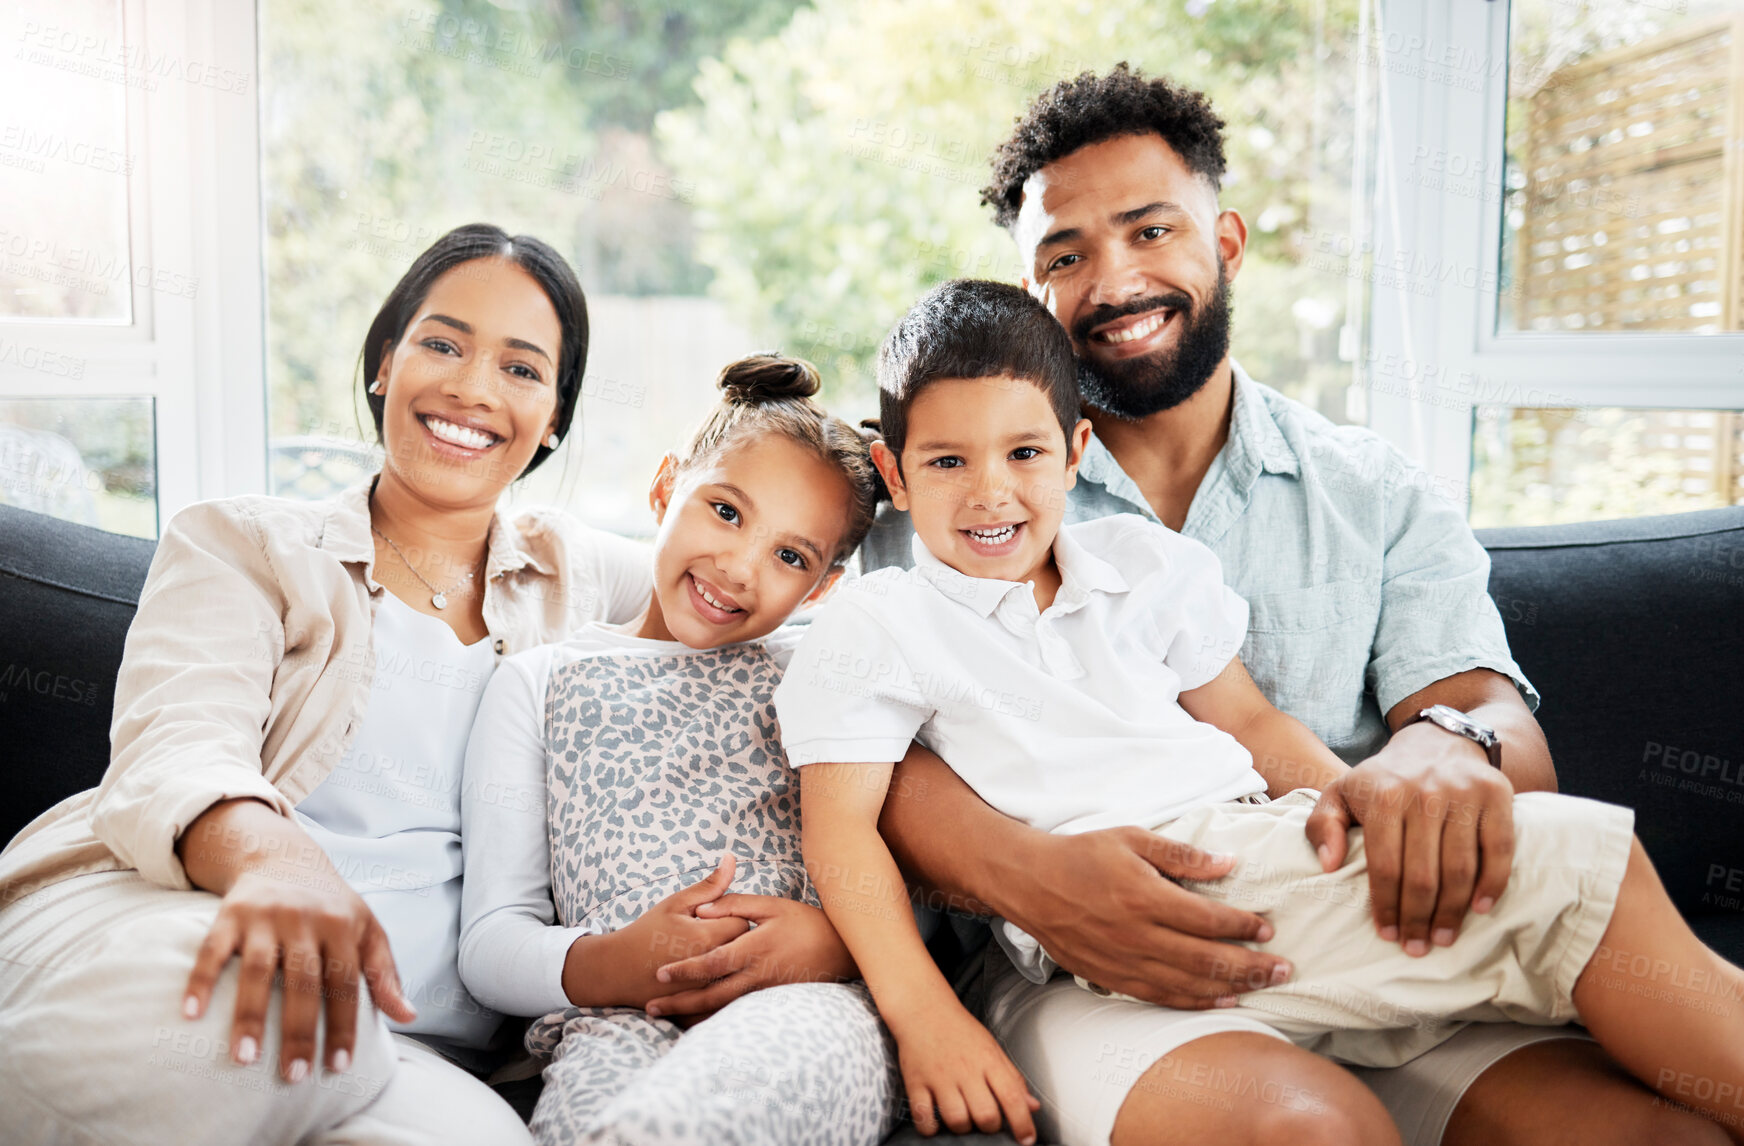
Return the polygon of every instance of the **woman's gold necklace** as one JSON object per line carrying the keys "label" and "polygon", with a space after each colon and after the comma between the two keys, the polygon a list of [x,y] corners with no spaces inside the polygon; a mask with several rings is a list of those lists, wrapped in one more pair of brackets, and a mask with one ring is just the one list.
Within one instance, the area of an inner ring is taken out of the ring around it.
{"label": "woman's gold necklace", "polygon": [[386,543],[420,582],[432,593],[431,604],[438,610],[446,609],[448,603],[447,594],[457,591],[463,586],[474,579],[475,571],[469,572],[446,589],[439,589],[425,578],[406,556],[397,543],[383,533],[372,524],[372,532]]}

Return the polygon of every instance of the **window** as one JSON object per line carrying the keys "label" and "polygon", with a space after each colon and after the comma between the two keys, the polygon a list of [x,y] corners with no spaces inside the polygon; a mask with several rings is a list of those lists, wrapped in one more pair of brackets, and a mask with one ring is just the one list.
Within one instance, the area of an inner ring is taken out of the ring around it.
{"label": "window", "polygon": [[1744,245],[1744,168],[1738,164],[1734,105],[1744,96],[1744,6],[1725,0],[1661,0],[1657,3],[1573,5],[1552,0],[1513,0],[1511,19],[1502,251],[1504,270],[1498,317],[1499,331],[1675,331],[1705,333],[1744,329],[1740,250]]}
{"label": "window", "polygon": [[1738,110],[1744,106],[1744,3],[1739,0],[1541,0],[1426,6],[1387,0],[1380,11],[1382,138],[1372,259],[1426,290],[1376,289],[1369,376],[1373,424],[1447,481],[1469,490],[1474,524],[1522,524],[1668,512],[1744,501],[1735,415],[1744,400],[1744,141]]}
{"label": "window", "polygon": [[155,538],[162,518],[195,499],[260,489],[264,482],[259,324],[258,191],[252,9],[247,5],[196,6],[176,1],[110,0],[57,0],[0,7],[0,41],[7,53],[0,84],[0,199],[8,208],[0,220],[0,501],[115,531]]}
{"label": "window", "polygon": [[1249,371],[1341,421],[1363,414],[1350,398],[1371,289],[1366,267],[1346,257],[1366,229],[1374,90],[1365,56],[1373,0],[1280,5],[1259,0],[1109,0],[1090,10],[784,0],[741,0],[670,8],[631,4],[520,6],[461,0],[380,5],[261,0],[261,40],[271,465],[274,490],[311,498],[371,472],[374,436],[354,376],[363,334],[381,300],[413,258],[449,227],[481,219],[549,240],[575,264],[590,300],[592,339],[579,431],[513,497],[562,503],[589,521],[633,534],[650,528],[646,491],[660,454],[677,446],[714,399],[713,378],[731,358],[775,346],[819,364],[831,408],[856,419],[875,408],[871,361],[884,332],[926,287],[953,276],[1016,279],[1015,250],[978,202],[991,149],[1031,99],[1054,82],[1122,60],[1208,91],[1231,126],[1224,200],[1248,218],[1251,247],[1234,294],[1236,354]]}

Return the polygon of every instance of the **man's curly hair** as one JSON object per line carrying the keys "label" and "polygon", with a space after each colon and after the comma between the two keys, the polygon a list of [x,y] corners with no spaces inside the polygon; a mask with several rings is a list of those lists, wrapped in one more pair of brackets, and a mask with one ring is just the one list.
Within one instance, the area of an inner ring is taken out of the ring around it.
{"label": "man's curly hair", "polygon": [[1024,183],[1034,172],[1087,146],[1122,136],[1156,132],[1169,144],[1193,173],[1207,178],[1219,190],[1225,169],[1222,129],[1225,125],[1203,93],[1180,87],[1163,78],[1147,79],[1123,62],[1103,77],[1089,72],[1059,83],[1038,98],[1018,120],[1013,134],[993,152],[992,182],[982,190],[981,202],[993,208],[997,224],[1009,229],[1019,213]]}

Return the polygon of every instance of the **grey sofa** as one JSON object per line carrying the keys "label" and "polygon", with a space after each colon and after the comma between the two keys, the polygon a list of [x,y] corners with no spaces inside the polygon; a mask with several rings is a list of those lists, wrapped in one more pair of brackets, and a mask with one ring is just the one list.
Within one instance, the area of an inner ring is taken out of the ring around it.
{"label": "grey sofa", "polygon": [[[1664,517],[1480,532],[1492,560],[1491,587],[1516,657],[1545,698],[1539,715],[1554,755],[1562,790],[1630,806],[1637,811],[1637,830],[1674,899],[1703,939],[1735,963],[1744,960],[1744,506]],[[0,839],[7,839],[39,812],[65,796],[98,783],[108,760],[108,732],[116,669],[154,545],[0,506],[0,745]]]}

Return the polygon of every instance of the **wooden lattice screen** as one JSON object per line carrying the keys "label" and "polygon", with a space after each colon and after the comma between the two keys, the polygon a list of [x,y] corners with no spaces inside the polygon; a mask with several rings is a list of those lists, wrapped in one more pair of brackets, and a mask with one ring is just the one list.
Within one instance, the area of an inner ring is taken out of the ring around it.
{"label": "wooden lattice screen", "polygon": [[1689,27],[1559,68],[1525,101],[1528,118],[1521,158],[1526,181],[1517,272],[1517,326],[1527,330],[1695,331],[1744,329],[1744,16]]}

